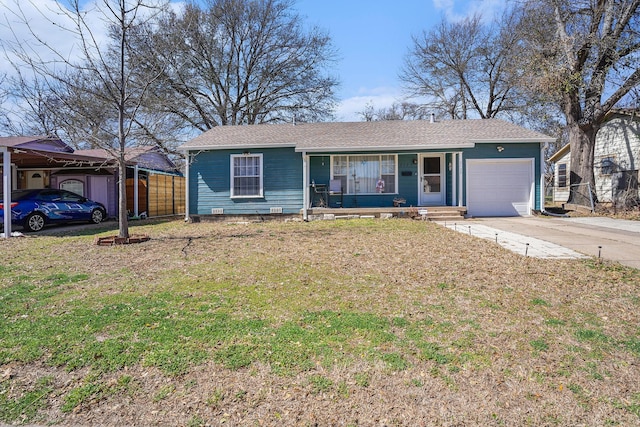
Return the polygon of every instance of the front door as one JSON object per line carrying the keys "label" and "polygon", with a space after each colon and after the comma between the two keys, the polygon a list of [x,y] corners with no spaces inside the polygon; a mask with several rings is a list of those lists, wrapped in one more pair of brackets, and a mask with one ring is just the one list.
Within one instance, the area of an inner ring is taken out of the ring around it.
{"label": "front door", "polygon": [[44,176],[43,178],[44,172],[42,171],[27,171],[27,187],[25,188],[32,189],[41,189],[45,187],[44,182]]}
{"label": "front door", "polygon": [[425,206],[436,206],[445,204],[444,154],[426,154],[421,156],[420,179],[420,205]]}

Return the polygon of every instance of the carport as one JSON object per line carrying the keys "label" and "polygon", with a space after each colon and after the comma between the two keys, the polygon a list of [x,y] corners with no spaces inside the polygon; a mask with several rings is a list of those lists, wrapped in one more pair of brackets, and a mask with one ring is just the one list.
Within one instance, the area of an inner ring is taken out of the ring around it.
{"label": "carport", "polygon": [[[19,189],[36,188],[63,188],[103,204],[107,209],[108,216],[118,216],[118,161],[104,149],[76,150],[56,137],[31,136],[18,136],[16,137],[0,137],[0,152],[2,156],[3,193],[1,204],[11,206],[11,191]],[[161,150],[153,146],[127,148],[126,154],[127,176],[132,182],[129,193],[133,195],[129,208],[137,217],[140,189],[144,190],[145,203],[143,207],[149,216],[173,215],[184,212],[184,201],[185,197],[184,180],[175,164]],[[11,212],[8,208],[3,214],[3,223],[9,224],[7,237],[11,235]],[[147,179],[146,186],[141,187],[138,178],[139,171]]]}
{"label": "carport", "polygon": [[[0,139],[0,153],[2,157],[2,198],[1,202],[3,207],[11,205],[11,192],[19,187],[19,183],[27,183],[28,179],[23,172],[32,169],[51,171],[57,169],[78,170],[82,169],[95,171],[107,169],[113,171],[115,166],[115,161],[103,158],[84,155],[74,153],[73,149],[58,139],[46,137],[5,137]],[[4,236],[10,238],[12,229],[11,218],[11,209],[3,209],[3,216],[2,220],[5,229]]]}

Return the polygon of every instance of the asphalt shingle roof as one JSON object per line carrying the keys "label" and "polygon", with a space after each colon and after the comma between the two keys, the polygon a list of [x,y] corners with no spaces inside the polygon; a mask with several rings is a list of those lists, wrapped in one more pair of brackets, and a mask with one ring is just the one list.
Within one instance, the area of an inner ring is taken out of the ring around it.
{"label": "asphalt shingle roof", "polygon": [[180,149],[185,150],[239,148],[262,148],[274,146],[282,146],[295,147],[297,151],[334,151],[392,149],[401,150],[435,148],[458,148],[471,147],[476,143],[503,142],[550,142],[556,139],[502,120],[494,119],[476,120],[453,120],[432,123],[424,120],[408,121],[346,122],[301,123],[295,124],[267,124],[240,126],[224,126],[216,127],[183,144]]}
{"label": "asphalt shingle roof", "polygon": [[[154,150],[156,148],[152,146],[141,146],[137,147],[129,147],[125,149],[125,161],[134,161],[136,157],[146,153]],[[108,159],[113,159],[116,157],[107,150],[100,148],[96,149],[90,149],[76,150],[75,153],[90,156],[103,158]]]}
{"label": "asphalt shingle roof", "polygon": [[[43,151],[53,151],[57,152],[61,150],[72,153],[73,149],[56,137],[38,136],[12,136],[10,137],[0,137],[0,147],[9,147],[14,148],[29,144],[33,147],[39,144]],[[60,149],[55,149],[54,147],[58,147]]]}

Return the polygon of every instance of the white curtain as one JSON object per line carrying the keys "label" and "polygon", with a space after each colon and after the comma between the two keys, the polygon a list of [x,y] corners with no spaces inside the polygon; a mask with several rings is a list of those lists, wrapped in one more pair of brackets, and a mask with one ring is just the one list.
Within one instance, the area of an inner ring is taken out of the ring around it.
{"label": "white curtain", "polygon": [[381,175],[380,174],[380,156],[349,156],[349,187],[351,193],[360,194],[365,194],[376,193],[376,184]]}

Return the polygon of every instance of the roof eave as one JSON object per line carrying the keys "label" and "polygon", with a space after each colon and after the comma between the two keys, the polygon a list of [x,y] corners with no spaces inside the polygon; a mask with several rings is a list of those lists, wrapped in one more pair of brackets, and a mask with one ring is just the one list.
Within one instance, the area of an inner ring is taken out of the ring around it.
{"label": "roof eave", "polygon": [[531,138],[519,138],[515,139],[511,138],[502,138],[480,139],[473,139],[472,142],[480,144],[489,143],[551,143],[556,141],[556,139],[551,137],[535,137]]}
{"label": "roof eave", "polygon": [[115,165],[117,160],[100,157],[88,156],[80,154],[61,152],[51,152],[33,149],[26,149],[22,148],[8,147],[8,150],[17,155],[22,154],[39,155],[52,161],[78,161],[90,164],[91,166],[98,165],[104,165],[104,167],[111,167]]}
{"label": "roof eave", "polygon": [[297,145],[290,143],[284,143],[282,144],[238,144],[216,145],[190,145],[186,144],[181,146],[176,149],[182,152],[197,151],[220,150],[238,150],[274,148],[293,148]]}
{"label": "roof eave", "polygon": [[562,147],[552,156],[548,159],[550,162],[554,163],[558,161],[570,152],[570,144],[566,144],[566,145]]}
{"label": "roof eave", "polygon": [[314,153],[315,152],[364,152],[395,151],[412,151],[435,150],[443,150],[469,148],[472,148],[476,145],[472,143],[463,143],[459,144],[436,144],[418,145],[396,146],[371,146],[329,147],[296,147],[295,151],[300,152]]}

